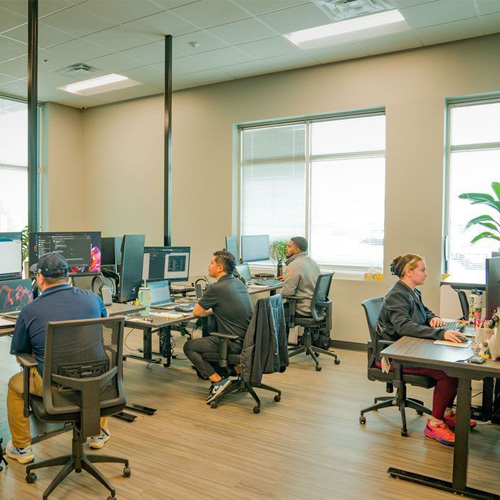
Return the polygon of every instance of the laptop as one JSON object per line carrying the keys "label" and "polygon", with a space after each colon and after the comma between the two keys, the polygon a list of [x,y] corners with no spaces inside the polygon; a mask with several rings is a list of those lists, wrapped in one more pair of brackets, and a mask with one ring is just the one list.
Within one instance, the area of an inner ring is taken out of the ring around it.
{"label": "laptop", "polygon": [[12,280],[0,281],[0,315],[9,318],[16,319],[23,307],[27,304],[33,301],[33,293],[30,279],[18,279]]}
{"label": "laptop", "polygon": [[148,287],[151,291],[151,306],[156,307],[170,304],[173,302],[171,296],[170,289],[170,285],[168,280],[162,280],[156,281],[147,281],[146,283]]}
{"label": "laptop", "polygon": [[239,274],[247,283],[247,284],[252,281],[249,265],[245,263],[242,264],[240,264],[236,265],[236,268]]}

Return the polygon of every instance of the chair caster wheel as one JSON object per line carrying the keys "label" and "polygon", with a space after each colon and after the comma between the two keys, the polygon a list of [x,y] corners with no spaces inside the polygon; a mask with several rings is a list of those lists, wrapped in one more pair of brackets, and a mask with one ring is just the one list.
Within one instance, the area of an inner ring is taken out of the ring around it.
{"label": "chair caster wheel", "polygon": [[362,425],[366,424],[366,417],[362,416],[360,416],[359,419],[359,423]]}
{"label": "chair caster wheel", "polygon": [[274,396],[274,401],[279,402],[281,401],[281,395],[278,395],[278,394]]}
{"label": "chair caster wheel", "polygon": [[35,473],[31,472],[27,474],[26,478],[26,482],[29,484],[33,484],[37,480],[37,476]]}
{"label": "chair caster wheel", "polygon": [[256,406],[253,408],[253,412],[256,414],[259,414],[261,410],[260,411],[260,407]]}
{"label": "chair caster wheel", "polygon": [[401,436],[403,437],[407,437],[408,435],[408,431],[406,430],[401,430]]}
{"label": "chair caster wheel", "polygon": [[421,416],[425,413],[423,412],[418,410],[418,411],[415,412],[420,416]]}
{"label": "chair caster wheel", "polygon": [[210,407],[214,409],[216,409],[218,407],[218,403],[217,401],[213,401],[210,403]]}
{"label": "chair caster wheel", "polygon": [[112,496],[108,496],[107,499],[108,500],[116,500],[116,497]]}
{"label": "chair caster wheel", "polygon": [[336,365],[339,365],[340,363],[340,361],[337,357],[334,361],[335,366]]}
{"label": "chair caster wheel", "polygon": [[317,366],[315,367],[316,371],[319,371],[317,372],[321,371],[322,367],[321,366]]}
{"label": "chair caster wheel", "polygon": [[123,472],[123,476],[126,477],[130,477],[131,475],[131,468],[129,467],[124,467]]}
{"label": "chair caster wheel", "polygon": [[321,354],[316,352],[315,355],[317,357],[321,356],[319,355]]}

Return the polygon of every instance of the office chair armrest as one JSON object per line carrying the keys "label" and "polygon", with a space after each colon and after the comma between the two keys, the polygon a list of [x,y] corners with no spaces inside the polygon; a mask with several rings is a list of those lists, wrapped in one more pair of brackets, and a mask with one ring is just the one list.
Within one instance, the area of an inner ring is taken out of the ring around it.
{"label": "office chair armrest", "polygon": [[23,370],[23,414],[25,417],[29,417],[30,413],[30,395],[29,391],[30,373],[30,369],[36,367],[38,363],[32,354],[20,354],[16,356],[17,362],[22,366]]}
{"label": "office chair armrest", "polygon": [[288,324],[289,328],[295,328],[296,302],[301,298],[297,296],[286,296],[288,297],[283,297],[287,300],[288,304]]}
{"label": "office chair armrest", "polygon": [[220,339],[231,340],[236,340],[240,338],[238,335],[222,333],[218,332],[210,332],[209,336],[214,336],[220,338]]}
{"label": "office chair armrest", "polygon": [[240,338],[238,335],[221,333],[219,332],[211,332],[210,335],[218,338],[222,341],[220,342],[219,357],[219,365],[223,368],[227,368],[228,364],[227,360],[228,358],[228,344],[229,340],[236,340]]}

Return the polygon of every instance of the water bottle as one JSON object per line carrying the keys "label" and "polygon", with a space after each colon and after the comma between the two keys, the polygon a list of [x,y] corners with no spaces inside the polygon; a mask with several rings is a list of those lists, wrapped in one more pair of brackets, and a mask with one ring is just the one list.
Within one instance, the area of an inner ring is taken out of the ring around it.
{"label": "water bottle", "polygon": [[279,277],[283,275],[283,265],[281,260],[278,260],[277,269],[277,277]]}
{"label": "water bottle", "polygon": [[140,311],[140,316],[146,317],[150,315],[151,297],[151,289],[145,284],[139,288],[138,294],[138,298],[139,304],[146,309]]}

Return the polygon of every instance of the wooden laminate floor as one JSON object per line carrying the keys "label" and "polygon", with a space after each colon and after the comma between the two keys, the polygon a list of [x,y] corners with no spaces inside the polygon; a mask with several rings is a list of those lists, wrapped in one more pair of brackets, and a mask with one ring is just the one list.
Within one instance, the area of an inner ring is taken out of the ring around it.
{"label": "wooden laminate floor", "polygon": [[[294,357],[286,373],[266,376],[264,381],[283,390],[282,399],[278,404],[264,391],[260,391],[263,401],[262,413],[256,415],[252,412],[253,402],[249,395],[234,395],[214,410],[205,405],[208,383],[197,378],[180,349],[184,339],[177,338],[179,358],[171,368],[130,360],[125,363],[125,376],[128,401],[158,408],[155,416],[140,415],[133,424],[111,418],[111,439],[102,452],[129,457],[133,476],[123,479],[120,465],[99,465],[102,472],[114,482],[120,500],[157,499],[193,500],[240,499],[245,500],[360,499],[453,499],[453,495],[389,478],[385,471],[391,465],[448,479],[451,473],[452,449],[424,437],[425,419],[408,410],[409,438],[400,437],[400,413],[394,408],[368,414],[366,427],[358,424],[359,409],[370,404],[373,397],[384,395],[385,385],[366,380],[366,355],[360,352],[340,351],[341,365],[335,366],[332,359],[321,358],[323,370],[318,373],[304,356]],[[500,465],[499,426],[483,425],[472,433],[468,485],[499,493],[498,470]],[[24,467],[13,461],[0,475],[0,498],[7,500],[39,499],[55,474],[55,469],[38,470],[38,481],[30,486],[25,481]],[[106,490],[87,474],[73,474],[50,496],[51,500],[106,499]],[[0,339],[0,421],[5,421],[5,395],[8,377],[17,367],[8,353],[8,339]],[[65,433],[34,446],[36,456],[39,460],[70,452],[71,433]],[[430,403],[431,391],[410,389],[409,394]],[[135,342],[133,333],[126,342],[129,346]]]}

